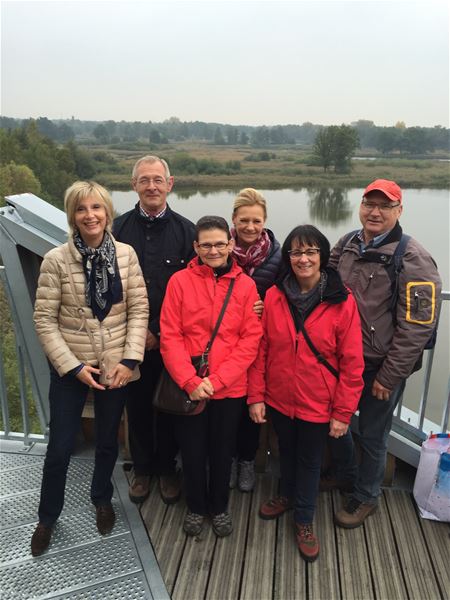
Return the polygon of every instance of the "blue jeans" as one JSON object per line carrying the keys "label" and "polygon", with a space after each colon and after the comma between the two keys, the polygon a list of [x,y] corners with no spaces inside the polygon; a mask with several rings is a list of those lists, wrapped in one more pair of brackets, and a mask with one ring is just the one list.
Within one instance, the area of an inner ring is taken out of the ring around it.
{"label": "blue jeans", "polygon": [[294,500],[294,518],[296,523],[303,524],[308,524],[313,522],[319,486],[321,464],[329,429],[329,423],[318,423],[310,422],[299,419],[292,419],[273,408],[269,406],[271,419],[278,438],[280,457],[281,485],[280,495]]}
{"label": "blue jeans", "polygon": [[366,369],[363,374],[364,382],[364,387],[359,404],[359,438],[361,450],[361,463],[356,467],[355,455],[352,438],[350,431],[340,439],[330,438],[329,443],[333,464],[339,479],[352,479],[356,468],[357,472],[354,488],[353,495],[359,501],[370,504],[376,504],[381,491],[381,486],[384,476],[386,461],[388,436],[391,428],[394,411],[405,387],[406,380],[402,380],[392,392],[388,400],[379,400],[373,396],[371,391],[374,380],[378,371]]}
{"label": "blue jeans", "polygon": [[[55,370],[51,367],[49,396],[50,410],[50,433],[44,465],[39,510],[39,521],[46,526],[52,526],[59,516],[63,508],[66,477],[77,434],[80,428],[82,412],[89,388],[72,375],[59,377]],[[118,430],[126,396],[126,388],[101,391],[95,390],[95,402],[94,400],[96,446],[94,471],[91,486],[91,501],[97,506],[110,503],[113,493],[112,474],[118,453]]]}

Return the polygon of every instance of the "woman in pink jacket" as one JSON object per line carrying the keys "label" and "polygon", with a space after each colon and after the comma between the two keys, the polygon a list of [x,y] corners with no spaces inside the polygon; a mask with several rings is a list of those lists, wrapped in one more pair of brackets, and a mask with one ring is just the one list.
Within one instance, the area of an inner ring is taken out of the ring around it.
{"label": "woman in pink jacket", "polygon": [[[253,308],[259,297],[255,284],[230,257],[233,244],[227,223],[222,217],[208,216],[197,221],[194,248],[197,255],[185,269],[174,274],[169,281],[161,312],[161,352],[166,368],[177,384],[187,392],[192,400],[210,399],[203,413],[193,416],[175,416],[175,432],[181,451],[188,509],[183,528],[188,535],[198,535],[203,527],[205,516],[211,513],[213,529],[218,536],[226,536],[232,532],[231,517],[227,511],[231,465],[238,424],[247,393],[247,372],[256,356],[262,332],[261,323]],[[209,354],[209,376],[200,378],[192,364],[191,357],[202,355],[212,334],[232,279],[234,286],[221,323]],[[209,478],[206,470],[209,463]]]}
{"label": "woman in pink jacket", "polygon": [[321,232],[311,225],[297,226],[289,235],[282,246],[282,270],[277,285],[270,288],[266,295],[262,322],[264,331],[257,358],[250,370],[248,401],[251,418],[257,423],[265,422],[267,406],[278,438],[280,453],[281,485],[280,495],[262,504],[259,514],[262,519],[274,519],[293,507],[298,548],[305,561],[314,561],[319,553],[319,542],[313,531],[313,520],[318,491],[322,458],[327,436],[340,437],[346,433],[352,416],[356,409],[363,385],[362,374],[363,369],[362,340],[359,316],[355,301],[335,270],[327,267],[330,251],[329,242]]}

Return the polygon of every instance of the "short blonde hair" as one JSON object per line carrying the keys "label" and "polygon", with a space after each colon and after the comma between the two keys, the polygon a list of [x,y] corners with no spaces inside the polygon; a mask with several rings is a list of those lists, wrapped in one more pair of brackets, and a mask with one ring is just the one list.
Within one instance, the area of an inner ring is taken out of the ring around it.
{"label": "short blonde hair", "polygon": [[132,179],[136,179],[137,170],[141,164],[146,163],[152,164],[158,162],[163,165],[165,171],[165,175],[166,179],[170,179],[170,170],[167,162],[163,159],[157,156],[153,155],[146,155],[138,160],[133,166],[132,175]]}
{"label": "short blonde hair", "polygon": [[105,207],[107,219],[106,229],[110,233],[114,215],[114,210],[112,201],[108,192],[104,187],[97,183],[92,181],[76,181],[66,190],[64,198],[64,206],[71,235],[77,230],[75,224],[75,214],[79,201],[91,196],[93,196],[103,203]]}
{"label": "short blonde hair", "polygon": [[266,201],[262,194],[256,190],[252,188],[244,188],[239,192],[234,201],[233,208],[233,216],[235,215],[238,209],[244,206],[251,206],[258,205],[262,207],[264,214],[264,219],[267,219],[267,214]]}

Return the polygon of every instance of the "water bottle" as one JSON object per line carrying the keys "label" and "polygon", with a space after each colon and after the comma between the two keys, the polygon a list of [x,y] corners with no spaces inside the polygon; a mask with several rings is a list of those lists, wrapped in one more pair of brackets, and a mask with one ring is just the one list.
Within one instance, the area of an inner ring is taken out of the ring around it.
{"label": "water bottle", "polygon": [[447,496],[449,503],[450,503],[450,452],[442,453],[439,465],[437,480],[436,484],[439,491],[443,496]]}

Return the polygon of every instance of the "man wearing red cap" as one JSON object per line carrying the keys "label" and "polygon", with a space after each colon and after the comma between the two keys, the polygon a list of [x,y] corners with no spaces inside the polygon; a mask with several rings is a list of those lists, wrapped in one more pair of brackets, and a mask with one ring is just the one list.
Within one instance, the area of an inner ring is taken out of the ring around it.
{"label": "man wearing red cap", "polygon": [[346,505],[335,514],[335,521],[340,527],[351,528],[357,527],[376,510],[385,470],[388,437],[395,408],[403,392],[407,378],[413,371],[435,327],[437,305],[441,290],[441,282],[434,259],[417,241],[407,236],[402,243],[406,242],[401,262],[402,267],[397,276],[394,254],[403,236],[398,220],[402,212],[402,191],[395,182],[378,178],[365,188],[359,213],[362,229],[352,235],[348,234],[339,240],[331,252],[330,265],[337,268],[343,280],[352,291],[358,305],[362,325],[365,366],[364,377],[365,386],[360,399],[358,424],[361,449],[361,464],[356,466],[352,437],[350,433],[338,440],[330,439],[330,447],[336,475],[321,481],[321,489],[339,488],[352,491]]}

